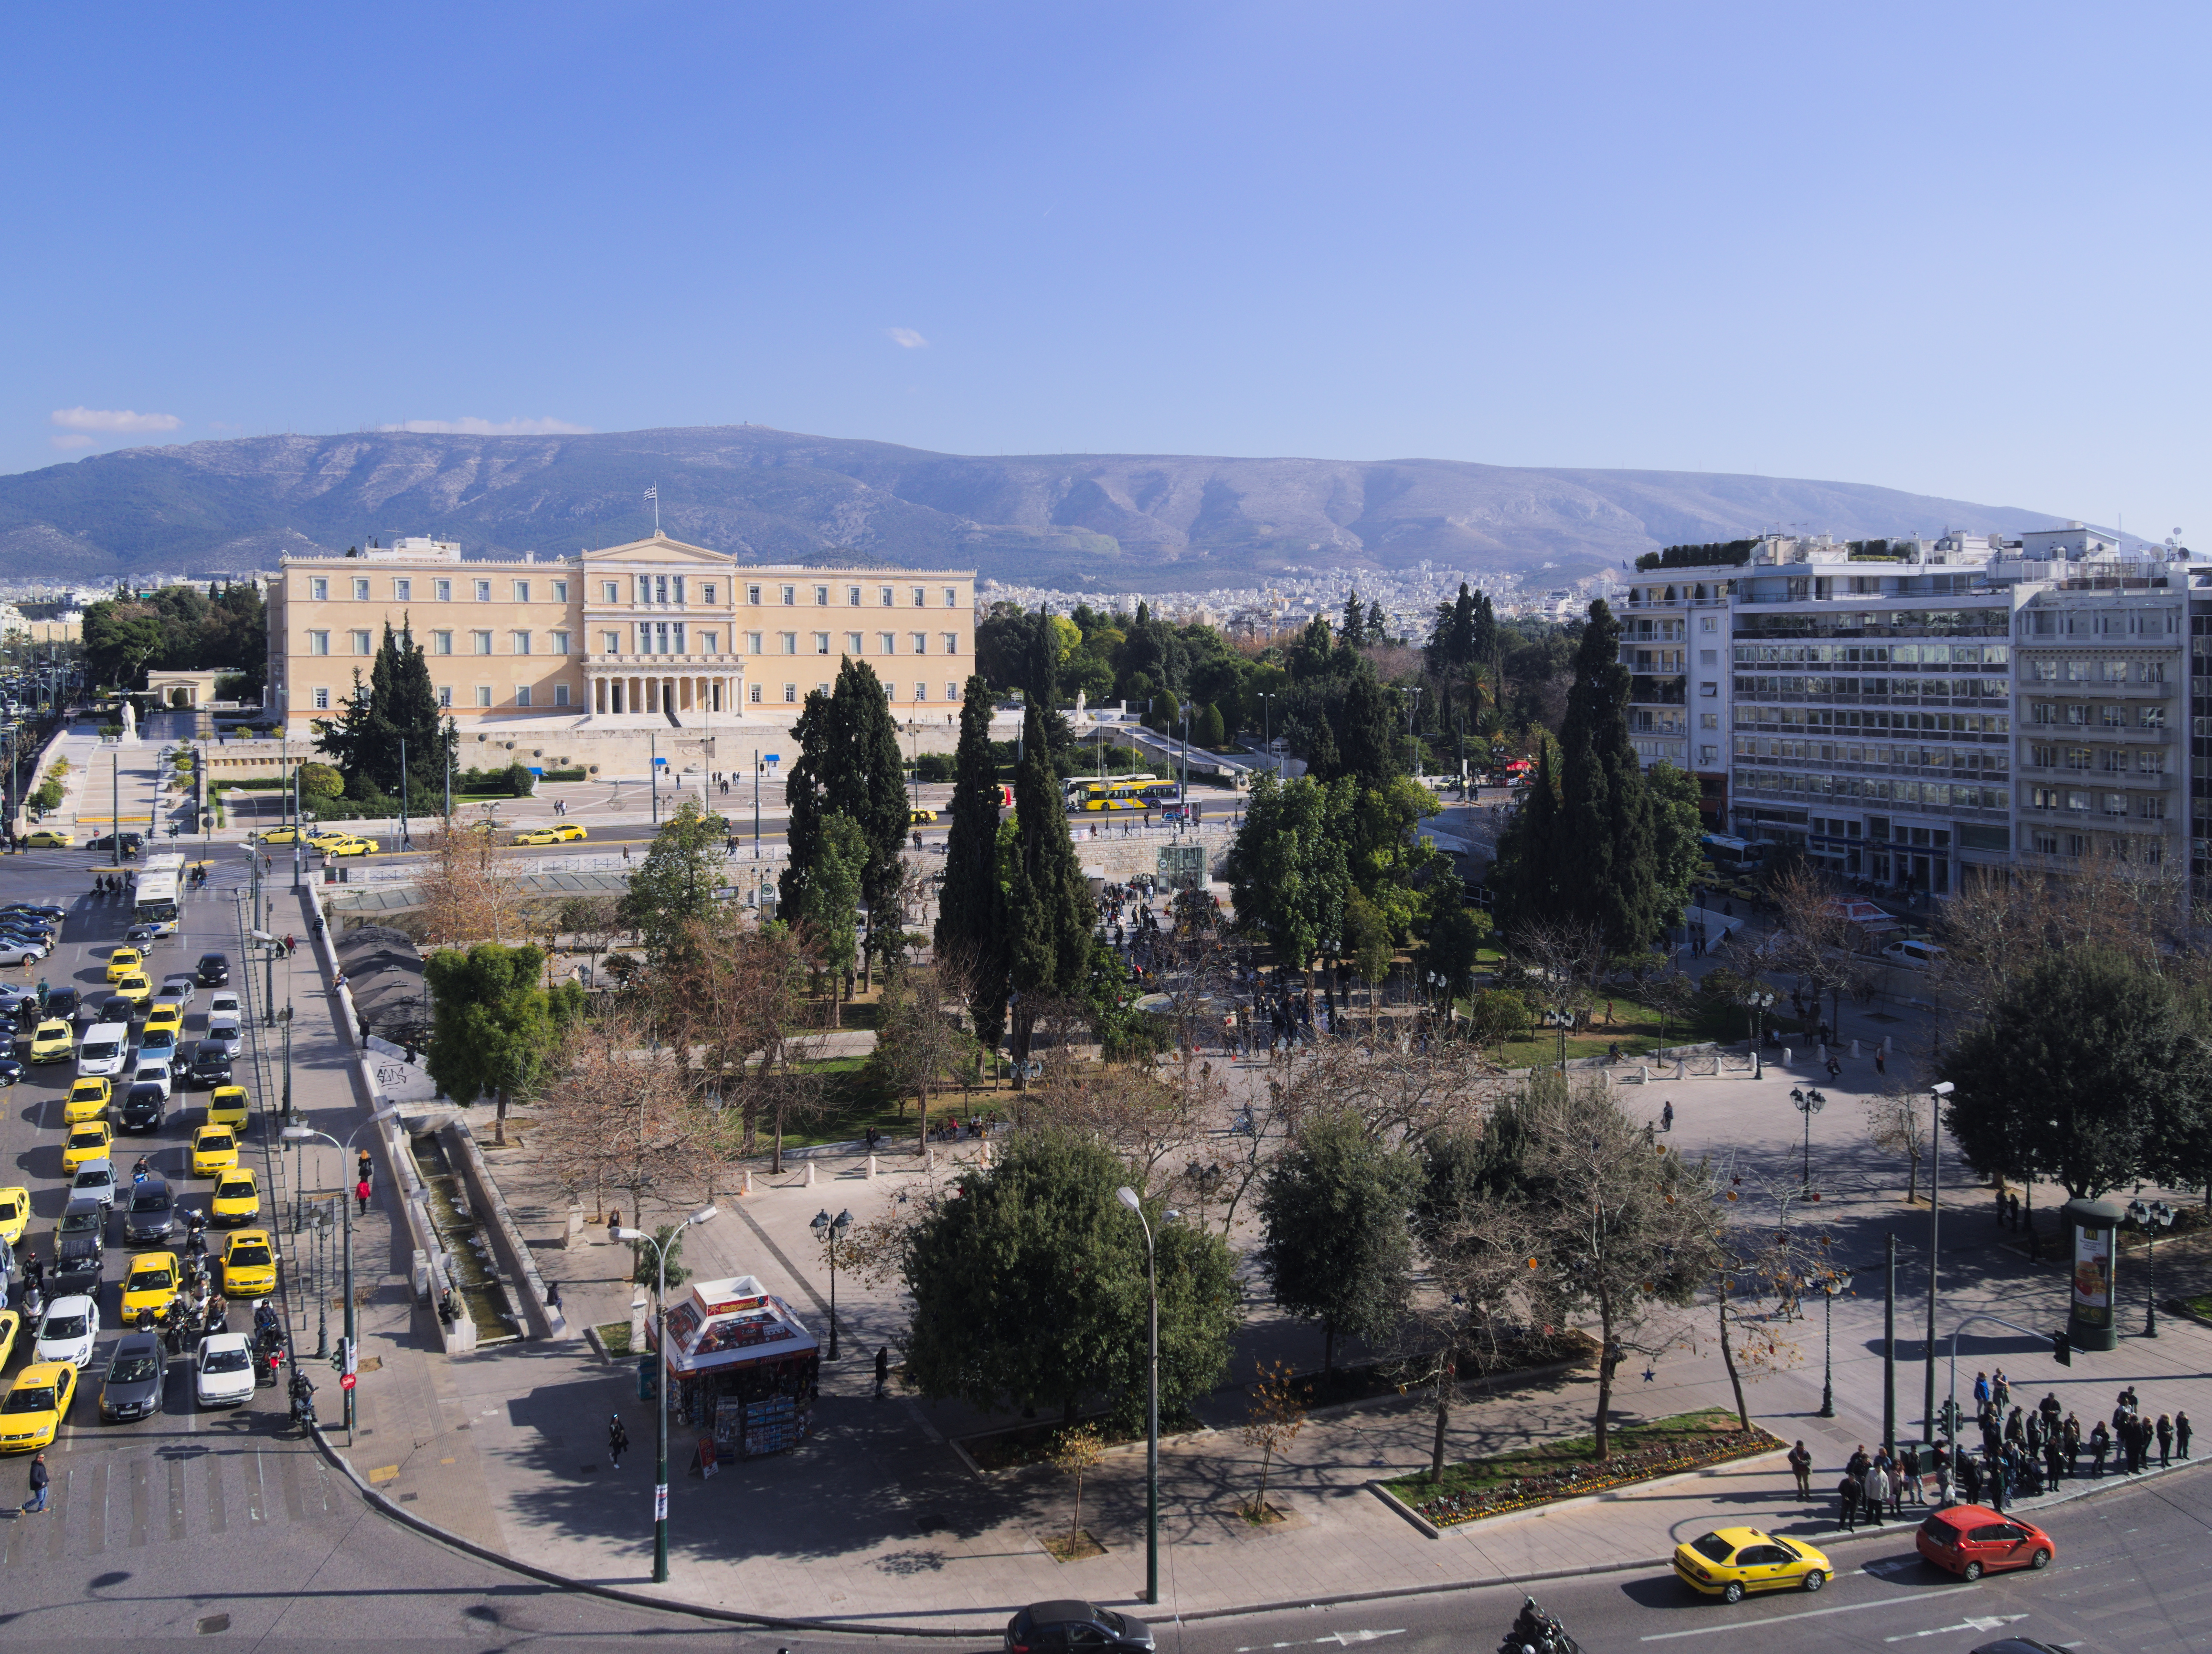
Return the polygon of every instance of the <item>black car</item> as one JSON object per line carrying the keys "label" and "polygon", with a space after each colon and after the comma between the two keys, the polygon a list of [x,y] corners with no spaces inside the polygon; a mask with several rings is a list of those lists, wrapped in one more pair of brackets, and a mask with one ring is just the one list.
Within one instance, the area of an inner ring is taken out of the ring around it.
{"label": "black car", "polygon": [[78,1020],[83,996],[76,987],[65,987],[51,989],[48,994],[43,1015],[50,1019]]}
{"label": "black car", "polygon": [[100,1201],[75,1198],[69,1202],[57,1228],[54,1258],[48,1269],[48,1300],[72,1293],[96,1294],[104,1268],[106,1207]]}
{"label": "black car", "polygon": [[26,1071],[24,1063],[12,1055],[0,1055],[0,1087],[14,1086],[22,1079]]}
{"label": "black car", "polygon": [[166,1377],[166,1359],[160,1336],[151,1333],[129,1332],[118,1341],[100,1393],[100,1412],[103,1421],[118,1422],[158,1414],[163,1403]]}
{"label": "black car", "polygon": [[218,952],[204,953],[198,960],[196,970],[198,982],[204,987],[227,986],[230,979],[230,966],[226,954]]}
{"label": "black car", "polygon": [[204,1039],[195,1043],[184,1080],[188,1087],[209,1089],[232,1083],[232,1061],[227,1043],[218,1039]]}
{"label": "black car", "polygon": [[1088,1654],[1092,1651],[1140,1650],[1151,1654],[1155,1646],[1153,1632],[1145,1622],[1082,1601],[1069,1599],[1036,1602],[1018,1611],[1008,1623],[1005,1635],[1006,1654]]}
{"label": "black car", "polygon": [[175,1229],[176,1208],[173,1195],[164,1179],[151,1176],[134,1180],[125,1213],[125,1231],[126,1242],[134,1244],[149,1244],[170,1239]]}
{"label": "black car", "polygon": [[128,1089],[118,1111],[118,1126],[125,1132],[160,1132],[166,1123],[168,1100],[159,1084],[131,1084]]}
{"label": "black car", "polygon": [[143,1016],[143,1012],[137,1002],[128,996],[121,994],[110,994],[102,1000],[94,1020],[95,1024],[129,1024]]}
{"label": "black car", "polygon": [[66,909],[58,905],[17,903],[0,906],[0,914],[24,914],[58,922],[66,915]]}

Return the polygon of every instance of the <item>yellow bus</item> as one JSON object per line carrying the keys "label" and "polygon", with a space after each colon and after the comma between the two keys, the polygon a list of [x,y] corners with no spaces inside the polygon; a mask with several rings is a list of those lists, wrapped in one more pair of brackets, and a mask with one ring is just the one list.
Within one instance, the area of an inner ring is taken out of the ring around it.
{"label": "yellow bus", "polygon": [[1157,784],[1149,775],[1070,783],[1067,794],[1068,806],[1072,812],[1114,812],[1142,811],[1146,807],[1146,787]]}

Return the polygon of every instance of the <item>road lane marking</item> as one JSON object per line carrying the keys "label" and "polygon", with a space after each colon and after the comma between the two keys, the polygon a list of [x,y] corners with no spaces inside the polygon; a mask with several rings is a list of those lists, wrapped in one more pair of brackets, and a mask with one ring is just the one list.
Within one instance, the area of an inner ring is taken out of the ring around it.
{"label": "road lane marking", "polygon": [[2028,1618],[2026,1614],[2010,1615],[1971,1617],[1957,1624],[1941,1627],[1910,1633],[1903,1633],[1885,1638],[1885,1643],[1893,1643],[1928,1636],[1967,1631],[1980,1633],[1996,1630],[2006,1625]]}
{"label": "road lane marking", "polygon": [[1343,1647],[1406,1633],[1404,1627],[1383,1630],[1361,1630],[1333,1633],[1305,1642],[1280,1642],[1262,1645],[1254,1645],[1237,1650],[1235,1654],[1259,1654],[1260,1650],[1276,1651],[1332,1644]]}
{"label": "road lane marking", "polygon": [[[1739,1630],[1763,1628],[1802,1619],[1875,1608],[1905,1606],[1921,1600],[1917,1596],[1904,1596],[1863,1603],[1841,1605],[1772,1616],[1759,1620],[1749,1620],[1644,1636],[1638,1641],[1650,1642],[1719,1633]],[[1978,1590],[1979,1585],[1966,1584],[1960,1589]]]}

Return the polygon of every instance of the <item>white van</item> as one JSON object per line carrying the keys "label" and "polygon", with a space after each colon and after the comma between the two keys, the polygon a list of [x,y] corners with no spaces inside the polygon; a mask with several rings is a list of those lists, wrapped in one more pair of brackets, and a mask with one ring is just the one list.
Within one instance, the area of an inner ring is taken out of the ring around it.
{"label": "white van", "polygon": [[119,1077],[125,1072],[130,1057],[130,1025],[120,1023],[100,1023],[88,1030],[77,1053],[76,1073],[79,1077]]}
{"label": "white van", "polygon": [[1939,945],[1922,939],[1906,939],[1890,943],[1881,951],[1881,958],[1890,964],[1917,970],[1927,970],[1941,964],[1946,958],[1946,951]]}

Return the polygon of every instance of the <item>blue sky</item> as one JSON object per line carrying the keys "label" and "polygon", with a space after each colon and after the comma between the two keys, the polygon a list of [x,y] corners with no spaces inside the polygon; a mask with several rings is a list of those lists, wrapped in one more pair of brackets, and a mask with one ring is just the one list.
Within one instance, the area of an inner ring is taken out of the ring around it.
{"label": "blue sky", "polygon": [[738,421],[965,452],[1152,451],[1743,471],[1882,483],[2212,539],[2205,448],[2207,126],[2197,99],[2212,16],[2203,6],[1910,5],[955,4],[12,8],[0,30],[0,114],[9,251],[0,265],[0,470],[23,470],[131,443],[430,422],[597,430]]}

